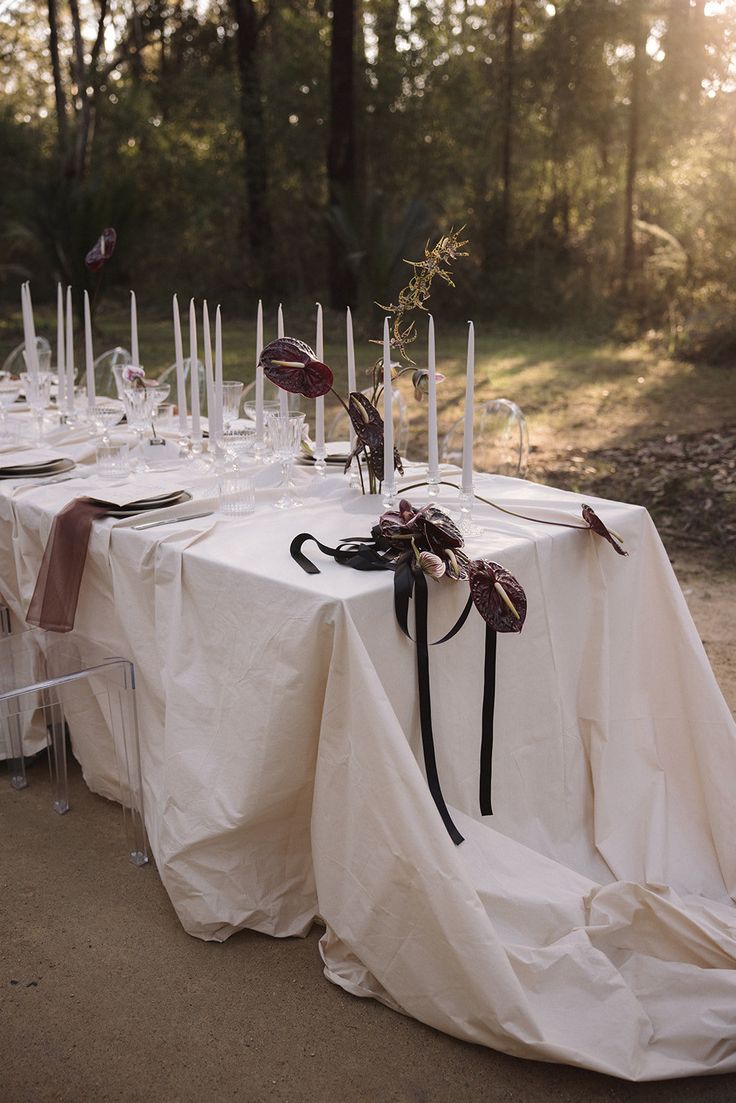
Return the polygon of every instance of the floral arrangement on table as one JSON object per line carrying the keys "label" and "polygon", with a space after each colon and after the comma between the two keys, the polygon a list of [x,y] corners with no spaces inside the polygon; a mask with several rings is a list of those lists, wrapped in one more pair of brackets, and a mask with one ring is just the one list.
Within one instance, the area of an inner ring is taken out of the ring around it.
{"label": "floral arrangement on table", "polygon": [[[377,492],[384,477],[384,423],[378,408],[383,391],[384,357],[377,359],[370,372],[372,383],[370,397],[357,390],[349,394],[346,401],[333,387],[334,378],[331,369],[317,358],[312,348],[301,340],[284,336],[273,341],[262,350],[259,364],[270,381],[285,391],[316,399],[332,393],[344,408],[355,432],[356,444],[346,463],[345,470],[349,470],[355,458],[363,457],[369,480],[369,493]],[[467,242],[460,238],[460,233],[452,230],[431,246],[427,243],[422,260],[405,262],[412,267],[412,278],[400,292],[395,303],[380,307],[393,317],[389,348],[397,350],[401,362],[390,364],[393,380],[411,372],[415,395],[420,401],[428,385],[428,369],[418,369],[408,353],[408,346],[417,339],[416,312],[426,312],[433,281],[438,278],[453,287],[451,267],[455,260],[468,254],[463,249]],[[394,447],[394,469],[403,475],[403,466],[398,450]],[[364,469],[359,461],[358,469],[362,483]],[[435,374],[438,382],[445,377]]]}

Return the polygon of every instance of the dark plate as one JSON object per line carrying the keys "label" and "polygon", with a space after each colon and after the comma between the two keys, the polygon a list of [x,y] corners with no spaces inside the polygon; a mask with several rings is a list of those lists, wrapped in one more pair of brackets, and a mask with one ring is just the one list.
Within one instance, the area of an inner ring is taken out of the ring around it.
{"label": "dark plate", "polygon": [[192,495],[186,491],[182,491],[174,495],[143,500],[107,511],[109,516],[117,518],[123,518],[143,512],[166,508],[192,500]]}
{"label": "dark plate", "polygon": [[73,470],[77,466],[73,460],[66,458],[59,459],[42,464],[28,465],[17,465],[5,467],[0,466],[0,478],[35,478],[56,475]]}

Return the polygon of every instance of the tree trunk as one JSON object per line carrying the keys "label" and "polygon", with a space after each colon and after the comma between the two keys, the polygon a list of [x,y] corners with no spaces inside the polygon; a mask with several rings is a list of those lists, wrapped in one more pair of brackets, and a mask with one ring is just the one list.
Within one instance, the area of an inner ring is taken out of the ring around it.
{"label": "tree trunk", "polygon": [[634,0],[632,15],[634,19],[632,39],[634,50],[631,74],[629,120],[627,143],[622,281],[622,287],[625,293],[630,291],[635,265],[635,243],[634,238],[635,200],[640,144],[640,134],[645,68],[647,33],[640,0]]}
{"label": "tree trunk", "polygon": [[502,108],[501,192],[501,214],[499,228],[499,242],[502,253],[506,253],[510,245],[513,231],[512,177],[513,161],[513,120],[515,69],[515,40],[516,0],[507,0],[505,23],[504,58],[504,78]]}
{"label": "tree trunk", "polygon": [[[355,199],[354,43],[355,23],[355,0],[334,0],[333,7],[330,77],[330,127],[327,160],[330,206],[353,207]],[[354,274],[349,268],[344,256],[345,250],[334,230],[329,230],[329,281],[330,301],[332,308],[343,308],[347,305],[355,305],[357,288]]]}
{"label": "tree trunk", "polygon": [[66,108],[66,97],[63,84],[59,53],[58,30],[58,20],[56,0],[48,0],[49,44],[54,88],[59,164],[63,174],[68,154],[68,130]]}
{"label": "tree trunk", "polygon": [[248,215],[247,236],[255,278],[250,281],[260,288],[266,289],[271,284],[272,268],[271,257],[272,231],[268,199],[268,182],[266,141],[259,66],[259,39],[262,23],[253,0],[231,0],[231,7],[237,23],[236,49],[240,88],[241,117],[240,126],[244,147],[246,196]]}

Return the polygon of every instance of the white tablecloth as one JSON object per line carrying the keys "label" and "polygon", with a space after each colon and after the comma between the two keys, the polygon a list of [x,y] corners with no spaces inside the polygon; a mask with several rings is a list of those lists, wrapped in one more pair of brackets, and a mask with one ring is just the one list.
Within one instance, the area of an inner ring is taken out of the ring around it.
{"label": "white tablecloth", "polygon": [[[293,535],[307,529],[325,543],[370,532],[381,503],[346,489],[344,478],[298,471],[310,503],[300,511],[277,513],[261,491],[256,514],[236,522],[211,518],[144,532],[107,521],[95,526],[78,610],[77,629],[136,660],[148,834],[162,879],[185,930],[204,939],[223,940],[245,927],[280,936],[304,934],[318,915],[327,926],[321,945],[327,977],[356,995],[374,997],[450,1034],[522,1056],[573,1063],[635,1080],[736,1069],[736,801],[736,732],[657,534],[644,509],[592,500],[601,516],[626,538],[627,560],[594,535],[516,519],[478,507],[487,534],[467,549],[502,562],[524,585],[530,610],[521,636],[499,636],[494,749],[494,817],[482,819],[477,807],[484,624],[474,611],[458,636],[431,654],[433,716],[441,785],[466,842],[453,846],[429,796],[421,763],[415,652],[393,619],[391,576],[354,572],[305,547],[323,573],[308,577],[288,556]],[[28,604],[53,513],[81,489],[68,483],[16,493],[0,482],[0,589],[19,616]],[[490,476],[483,491],[509,508],[580,520],[578,498],[549,488]],[[99,740],[79,731],[74,746],[91,788],[114,797],[114,773]],[[467,587],[430,581],[430,639],[437,639],[454,621],[467,595]]]}

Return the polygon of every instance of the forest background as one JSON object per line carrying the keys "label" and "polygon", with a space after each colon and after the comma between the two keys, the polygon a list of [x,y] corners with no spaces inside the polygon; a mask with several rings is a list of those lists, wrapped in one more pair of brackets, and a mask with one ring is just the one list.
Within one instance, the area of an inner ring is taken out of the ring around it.
{"label": "forest background", "polygon": [[463,224],[471,244],[454,293],[440,297],[442,313],[529,327],[571,325],[588,332],[661,333],[671,351],[714,361],[730,360],[736,351],[736,7],[730,0],[333,0],[3,0],[0,11],[0,298],[15,307],[20,279],[32,277],[36,299],[52,301],[57,278],[78,288],[94,282],[82,260],[104,225],[116,227],[119,247],[104,276],[103,297],[134,286],[146,308],[168,309],[171,291],[217,300],[240,315],[258,298],[371,309],[404,283],[403,258],[420,255],[426,238]]}

